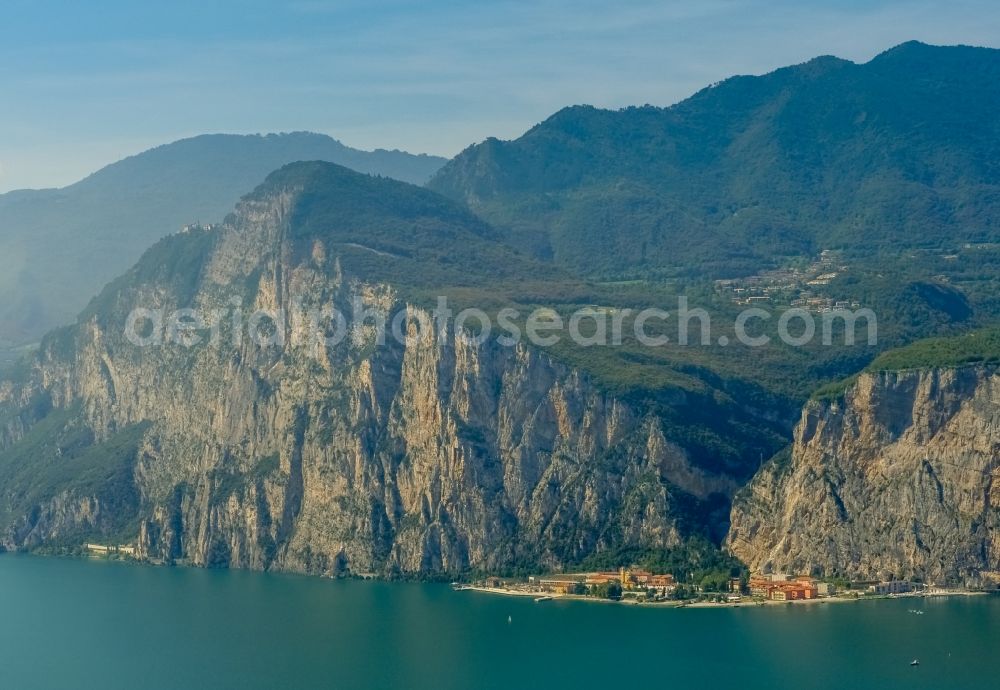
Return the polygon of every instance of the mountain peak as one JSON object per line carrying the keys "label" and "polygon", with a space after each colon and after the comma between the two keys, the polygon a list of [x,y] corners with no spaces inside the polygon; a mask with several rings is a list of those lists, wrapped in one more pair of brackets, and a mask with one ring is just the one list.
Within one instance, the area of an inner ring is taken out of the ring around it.
{"label": "mountain peak", "polygon": [[940,66],[949,67],[969,61],[996,61],[1000,56],[1000,50],[993,48],[965,45],[944,46],[928,44],[915,40],[910,40],[893,47],[875,56],[868,64],[892,64],[902,66],[930,65],[937,62]]}
{"label": "mountain peak", "polygon": [[260,185],[247,196],[252,197],[258,197],[272,192],[279,189],[293,189],[322,184],[328,185],[354,182],[363,184],[375,179],[370,175],[357,172],[338,164],[319,160],[309,160],[288,163],[270,173]]}
{"label": "mountain peak", "polygon": [[808,73],[812,76],[822,76],[834,70],[855,65],[851,61],[832,55],[822,55],[813,58],[792,68],[802,72]]}
{"label": "mountain peak", "polygon": [[374,241],[384,250],[391,248],[393,254],[410,255],[423,241],[436,247],[450,237],[495,239],[495,231],[463,206],[430,190],[389,178],[359,173],[339,165],[322,161],[307,161],[288,164],[270,174],[252,193],[244,197],[244,201],[262,201],[280,192],[293,194],[292,236],[299,238],[324,238],[339,242],[369,244]]}
{"label": "mountain peak", "polygon": [[311,160],[289,163],[274,171],[252,192],[244,198],[259,199],[279,191],[292,191],[314,202],[337,203],[346,207],[367,209],[390,208],[413,215],[424,212],[437,214],[444,213],[466,217],[471,223],[482,224],[471,213],[462,206],[430,190],[391,178],[358,172],[347,167],[326,161]]}

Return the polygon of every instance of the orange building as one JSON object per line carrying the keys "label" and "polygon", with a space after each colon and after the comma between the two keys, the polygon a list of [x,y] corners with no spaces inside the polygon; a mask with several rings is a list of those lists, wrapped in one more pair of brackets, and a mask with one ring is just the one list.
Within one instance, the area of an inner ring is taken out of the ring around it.
{"label": "orange building", "polygon": [[778,601],[787,601],[805,599],[815,599],[818,595],[818,590],[814,578],[803,576],[790,580],[763,575],[765,576],[752,576],[749,583],[750,590],[752,595]]}
{"label": "orange building", "polygon": [[642,584],[648,587],[656,587],[661,588],[674,586],[675,582],[673,576],[669,574],[665,574],[661,575],[650,575]]}
{"label": "orange building", "polygon": [[616,582],[621,583],[621,574],[617,572],[598,572],[586,574],[586,585],[594,585],[607,584],[611,582]]}
{"label": "orange building", "polygon": [[786,601],[806,599],[814,599],[817,595],[817,589],[814,585],[798,582],[792,582],[779,585],[771,591],[770,599],[780,601]]}
{"label": "orange building", "polygon": [[548,591],[556,593],[572,593],[578,584],[582,584],[589,588],[615,583],[621,585],[623,590],[634,590],[638,588],[647,588],[666,589],[675,586],[675,580],[671,574],[655,574],[639,569],[632,570],[623,568],[616,571],[609,571],[543,576],[533,576],[529,578],[529,583],[535,585],[542,591]]}
{"label": "orange building", "polygon": [[537,583],[541,590],[561,594],[567,594],[574,593],[577,585],[583,583],[583,576],[571,575],[555,575],[545,578],[538,578]]}
{"label": "orange building", "polygon": [[752,595],[770,598],[770,595],[773,589],[777,588],[778,584],[765,577],[753,576],[749,582],[749,587]]}

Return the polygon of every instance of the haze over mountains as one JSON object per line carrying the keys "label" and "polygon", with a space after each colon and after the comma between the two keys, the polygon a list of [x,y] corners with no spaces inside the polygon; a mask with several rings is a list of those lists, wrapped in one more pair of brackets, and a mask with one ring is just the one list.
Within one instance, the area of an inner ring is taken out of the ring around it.
{"label": "haze over mountains", "polygon": [[265,135],[205,135],[161,146],[115,163],[64,189],[13,191],[0,197],[0,345],[39,338],[49,328],[71,322],[76,314],[103,285],[129,267],[153,242],[191,222],[219,222],[241,196],[258,185],[269,173],[287,163],[302,160],[328,160],[356,170],[422,185],[446,161],[438,157],[383,150],[363,151],[352,149],[325,135],[302,132]]}
{"label": "haze over mountains", "polygon": [[0,197],[0,344],[34,340],[49,328],[69,321],[102,285],[129,266],[153,241],[191,222],[218,222],[237,199],[282,165],[299,160],[328,160],[353,169],[420,184],[465,203],[497,227],[514,248],[593,279],[719,278],[750,274],[794,256],[814,256],[822,249],[839,247],[866,257],[908,248],[949,250],[996,236],[1000,204],[1000,94],[1000,51],[980,48],[935,47],[913,42],[895,48],[862,65],[827,56],[758,77],[733,77],[669,108],[639,107],[612,112],[579,105],[564,109],[514,141],[489,140],[466,150],[442,169],[443,159],[391,151],[360,152],[322,135],[303,133],[261,136],[208,135],[166,145],[116,163],[65,189],[11,192]]}

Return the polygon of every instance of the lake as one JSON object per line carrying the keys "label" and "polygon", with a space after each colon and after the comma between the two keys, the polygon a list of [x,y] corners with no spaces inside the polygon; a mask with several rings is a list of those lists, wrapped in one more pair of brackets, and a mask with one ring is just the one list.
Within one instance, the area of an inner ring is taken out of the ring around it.
{"label": "lake", "polygon": [[582,602],[545,601],[453,591],[446,585],[326,580],[286,575],[145,566],[111,562],[7,555],[0,556],[0,687],[21,690],[35,688],[404,688],[408,689],[649,687],[736,688],[997,688],[1000,676],[1000,596],[962,597],[728,609],[669,609]]}

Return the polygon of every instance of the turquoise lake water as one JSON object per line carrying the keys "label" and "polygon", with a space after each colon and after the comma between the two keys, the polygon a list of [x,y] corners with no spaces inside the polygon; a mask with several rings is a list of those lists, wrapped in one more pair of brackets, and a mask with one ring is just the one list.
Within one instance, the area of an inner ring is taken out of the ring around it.
{"label": "turquoise lake water", "polygon": [[[108,562],[0,555],[0,688],[16,690],[35,688],[405,688],[409,689],[524,688],[844,688],[849,689],[930,688],[1000,688],[1000,597],[964,597],[733,609],[663,609],[582,602],[544,602],[452,590],[446,585],[342,581],[270,574],[143,566]],[[911,607],[924,609],[925,615],[909,614]]]}

